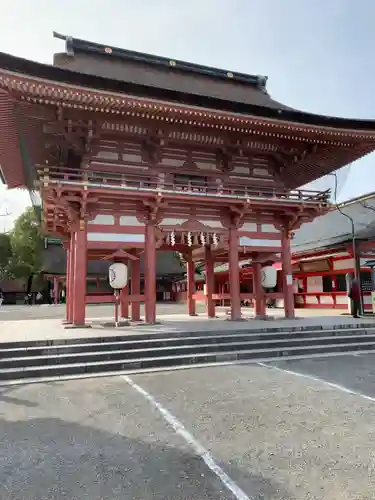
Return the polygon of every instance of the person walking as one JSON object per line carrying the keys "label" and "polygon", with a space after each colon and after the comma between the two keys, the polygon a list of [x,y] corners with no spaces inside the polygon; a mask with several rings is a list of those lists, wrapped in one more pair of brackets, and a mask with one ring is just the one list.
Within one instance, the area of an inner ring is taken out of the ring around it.
{"label": "person walking", "polygon": [[0,307],[1,307],[3,303],[4,297],[2,289],[0,289]]}
{"label": "person walking", "polygon": [[350,289],[349,294],[349,296],[352,302],[352,312],[353,318],[359,318],[360,309],[361,297],[361,290],[359,282],[357,279],[353,279]]}

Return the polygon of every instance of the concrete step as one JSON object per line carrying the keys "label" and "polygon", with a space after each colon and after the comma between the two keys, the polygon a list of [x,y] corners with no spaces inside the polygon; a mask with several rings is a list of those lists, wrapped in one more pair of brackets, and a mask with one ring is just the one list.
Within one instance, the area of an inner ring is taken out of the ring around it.
{"label": "concrete step", "polygon": [[37,345],[33,342],[0,344],[0,361],[5,358],[16,357],[55,356],[53,355],[92,351],[96,351],[145,348],[150,349],[186,345],[212,344],[238,342],[259,341],[270,342],[274,340],[284,340],[320,338],[331,336],[335,337],[359,335],[363,336],[375,334],[375,327],[364,329],[360,328],[323,330],[281,331],[258,333],[242,331],[236,332],[183,332],[184,336],[170,332],[161,336],[153,334],[152,336],[145,335],[131,336],[120,336],[99,338],[69,339],[58,339],[52,344]]}
{"label": "concrete step", "polygon": [[119,329],[122,333],[118,335],[108,335],[92,337],[47,339],[42,340],[14,342],[6,342],[0,343],[0,350],[37,347],[41,348],[46,347],[93,343],[106,343],[128,341],[132,341],[136,342],[144,340],[163,340],[171,337],[176,338],[211,336],[215,337],[219,335],[254,335],[282,333],[289,334],[307,332],[327,332],[348,331],[359,331],[364,332],[375,329],[375,323],[364,322],[353,324],[348,323],[332,325],[311,325],[283,326],[267,326],[255,329],[249,327],[249,329],[241,329],[235,328],[236,323],[232,323],[233,328],[229,330],[218,327],[216,330],[190,331],[185,330],[169,332],[162,332],[157,329],[150,331],[153,327],[149,327],[139,326],[140,333],[126,333],[129,327],[124,327]]}
{"label": "concrete step", "polygon": [[[197,342],[192,338],[190,343],[185,343],[178,345],[155,346],[154,344],[146,346],[131,344],[131,349],[127,344],[125,349],[116,349],[108,350],[106,344],[101,344],[102,349],[93,350],[87,345],[85,350],[80,349],[69,352],[54,352],[31,356],[19,355],[2,358],[0,362],[0,369],[13,368],[27,368],[33,366],[48,366],[60,364],[85,363],[104,361],[124,360],[164,356],[176,357],[180,355],[191,355],[214,352],[224,352],[266,349],[289,349],[290,347],[317,346],[331,345],[333,341],[335,345],[346,344],[358,344],[375,342],[375,333],[371,335],[338,335],[332,338],[332,336],[295,338],[291,335],[289,338],[273,339],[263,338],[256,340],[248,336],[245,340],[234,339],[230,336],[214,343]],[[208,338],[197,338],[201,341]],[[8,354],[15,354],[11,350]]]}
{"label": "concrete step", "polygon": [[253,345],[249,350],[248,345],[240,350],[217,350],[215,345],[210,345],[212,351],[206,352],[183,353],[168,355],[164,352],[157,357],[153,351],[149,357],[132,352],[133,356],[127,359],[121,353],[121,359],[80,361],[76,358],[71,362],[34,365],[28,364],[21,367],[4,367],[0,363],[0,382],[4,383],[12,381],[16,382],[41,379],[46,380],[57,380],[63,378],[95,376],[108,374],[127,373],[138,373],[150,370],[166,370],[206,365],[215,365],[256,362],[261,362],[280,359],[293,359],[332,355],[342,355],[351,353],[366,352],[375,352],[375,340],[363,339],[367,341],[337,343],[335,339],[330,338],[331,343],[315,345],[295,345],[287,344],[282,347],[271,347],[261,348]]}

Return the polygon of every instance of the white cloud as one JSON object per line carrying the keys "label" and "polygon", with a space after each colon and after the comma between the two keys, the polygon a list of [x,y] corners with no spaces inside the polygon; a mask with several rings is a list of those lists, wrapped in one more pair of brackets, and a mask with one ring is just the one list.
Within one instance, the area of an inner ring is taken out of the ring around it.
{"label": "white cloud", "polygon": [[[4,186],[0,185],[0,232],[7,231],[11,229],[13,225],[15,220],[18,216],[22,214],[26,207],[31,205],[30,197],[28,191],[24,190],[17,189],[13,190],[7,190]],[[10,215],[3,215],[8,214]]]}

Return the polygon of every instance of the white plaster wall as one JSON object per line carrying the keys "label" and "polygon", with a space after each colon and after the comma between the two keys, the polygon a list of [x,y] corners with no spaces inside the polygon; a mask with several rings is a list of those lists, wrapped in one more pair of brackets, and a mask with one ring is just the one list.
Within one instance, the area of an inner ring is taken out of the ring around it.
{"label": "white plaster wall", "polygon": [[223,228],[221,221],[217,220],[207,220],[209,221],[203,220],[199,220],[198,222],[212,228]]}
{"label": "white plaster wall", "polygon": [[318,304],[318,300],[316,296],[306,296],[306,303],[309,304]]}
{"label": "white plaster wall", "polygon": [[143,227],[144,225],[144,223],[139,222],[136,216],[121,216],[120,219],[120,225],[123,226]]}
{"label": "white plaster wall", "polygon": [[115,151],[102,150],[98,152],[98,153],[96,156],[97,158],[114,160],[118,159],[118,153],[114,152]]}
{"label": "white plaster wall", "polygon": [[266,177],[270,177],[271,175],[268,171],[267,169],[259,168],[254,168],[253,170],[253,174]]}
{"label": "white plaster wall", "polygon": [[320,299],[320,303],[322,304],[326,304],[333,305],[334,303],[333,297],[331,296],[321,296]]}
{"label": "white plaster wall", "polygon": [[334,270],[352,269],[354,266],[354,260],[350,258],[348,259],[341,260],[335,261],[333,262],[333,266]]}
{"label": "white plaster wall", "polygon": [[279,240],[257,239],[253,239],[246,236],[241,236],[239,242],[240,246],[253,247],[267,247],[280,248],[281,244],[281,241]]}
{"label": "white plaster wall", "polygon": [[165,225],[166,226],[175,226],[180,225],[188,221],[186,220],[188,219],[182,219],[168,218],[164,218],[162,222],[160,224],[161,226]]}
{"label": "white plaster wall", "polygon": [[275,233],[279,233],[279,230],[275,228],[276,227],[272,224],[262,224],[261,226],[261,230],[262,232]]}
{"label": "white plaster wall", "polygon": [[115,221],[115,219],[113,215],[102,214],[98,214],[93,220],[88,222],[88,224],[92,224],[109,225],[114,225]]}
{"label": "white plaster wall", "polygon": [[195,162],[196,165],[199,170],[204,171],[217,171],[217,167],[216,164],[212,163],[201,162],[197,161],[199,162]]}
{"label": "white plaster wall", "polygon": [[88,242],[103,242],[136,243],[141,243],[145,241],[145,234],[111,233],[88,232],[87,237]]}
{"label": "white plaster wall", "polygon": [[310,293],[323,292],[323,277],[321,276],[309,276],[311,277],[307,277],[307,292]]}
{"label": "white plaster wall", "polygon": [[257,224],[255,223],[249,222],[245,222],[247,223],[244,223],[240,230],[242,231],[255,232],[257,231]]}
{"label": "white plaster wall", "polygon": [[336,303],[341,305],[343,304],[347,305],[348,303],[348,297],[343,295],[337,295],[336,298]]}
{"label": "white plaster wall", "polygon": [[179,160],[172,158],[162,158],[161,163],[161,165],[166,166],[176,167],[180,167],[183,166],[184,162],[184,160]]}
{"label": "white plaster wall", "polygon": [[[141,159],[141,155],[137,154],[129,153],[124,153],[122,156],[123,161],[128,162],[137,162],[137,163],[142,161]],[[144,168],[148,168],[148,165],[145,165]]]}
{"label": "white plaster wall", "polygon": [[236,174],[249,174],[249,167],[243,166],[235,166],[232,172]]}

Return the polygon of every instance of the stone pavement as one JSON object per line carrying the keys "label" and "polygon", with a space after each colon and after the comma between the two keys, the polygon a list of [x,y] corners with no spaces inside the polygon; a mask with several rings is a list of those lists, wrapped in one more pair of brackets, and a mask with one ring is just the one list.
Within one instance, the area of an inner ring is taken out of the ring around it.
{"label": "stone pavement", "polygon": [[[72,500],[118,500],[122,499],[143,500],[261,500],[371,500],[375,492],[374,433],[375,404],[359,395],[349,394],[318,381],[308,380],[267,367],[252,365],[199,369],[170,373],[133,376],[131,380],[118,377],[10,387],[0,389],[0,498],[12,500]],[[362,375],[372,370],[372,357],[349,357],[322,361],[320,365],[327,376],[343,369],[347,371],[347,383],[358,383],[358,372]],[[243,494],[234,496],[211,463],[204,460],[203,451],[208,450],[211,459]],[[293,369],[299,371],[299,363],[293,363]]]}
{"label": "stone pavement", "polygon": [[[363,318],[355,321],[351,316],[339,315],[336,311],[326,310],[296,310],[297,318],[293,320],[288,320],[282,317],[282,311],[274,309],[267,310],[271,320],[265,321],[252,319],[253,311],[248,308],[243,308],[243,314],[245,321],[237,322],[228,321],[227,308],[217,308],[217,319],[207,319],[201,306],[199,316],[191,318],[184,312],[186,307],[175,304],[158,304],[159,324],[153,326],[141,325],[132,325],[119,328],[102,328],[102,323],[113,319],[112,313],[113,309],[107,306],[92,306],[87,308],[88,323],[92,324],[92,328],[65,329],[61,322],[64,317],[64,306],[35,307],[21,306],[15,309],[2,309],[0,315],[0,342],[53,339],[64,338],[95,337],[102,336],[166,332],[191,331],[207,331],[256,330],[268,328],[291,328],[320,326],[326,328],[336,328],[342,325],[354,325],[362,324],[375,325],[375,318]],[[53,311],[52,319],[49,311]]]}

